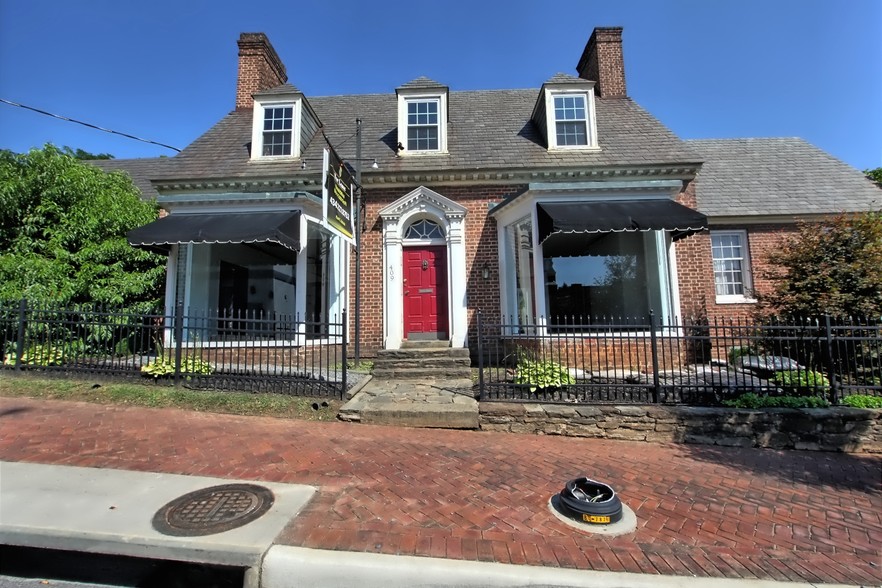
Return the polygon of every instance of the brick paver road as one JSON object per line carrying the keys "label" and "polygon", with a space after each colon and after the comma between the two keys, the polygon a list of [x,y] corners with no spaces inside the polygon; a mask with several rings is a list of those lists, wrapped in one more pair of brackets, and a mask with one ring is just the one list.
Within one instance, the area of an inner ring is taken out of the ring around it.
{"label": "brick paver road", "polygon": [[[672,445],[479,432],[412,429],[340,423],[324,423],[55,401],[2,398],[0,402],[0,459],[307,484],[320,488],[317,496],[277,539],[281,543],[321,549],[363,551],[585,569],[685,575],[881,585],[882,579],[882,456]],[[612,538],[575,531],[548,511],[547,501],[568,479],[583,475],[610,482],[639,517],[634,534]]]}

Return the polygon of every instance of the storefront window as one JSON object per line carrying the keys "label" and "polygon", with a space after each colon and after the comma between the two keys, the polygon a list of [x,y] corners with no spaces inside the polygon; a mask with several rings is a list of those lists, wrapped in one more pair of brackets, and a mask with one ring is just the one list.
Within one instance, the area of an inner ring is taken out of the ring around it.
{"label": "storefront window", "polygon": [[656,232],[628,233],[611,233],[583,234],[575,238],[567,234],[566,240],[551,236],[543,245],[543,260],[546,312],[553,323],[565,318],[582,322],[603,323],[648,316],[650,309],[660,311],[662,299],[656,250]]}

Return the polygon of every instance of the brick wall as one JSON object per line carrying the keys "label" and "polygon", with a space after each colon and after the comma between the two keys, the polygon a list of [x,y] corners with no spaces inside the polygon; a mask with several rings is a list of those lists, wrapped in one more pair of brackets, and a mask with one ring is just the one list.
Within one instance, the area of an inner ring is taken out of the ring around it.
{"label": "brick wall", "polygon": [[[466,208],[464,242],[466,253],[466,276],[452,276],[452,279],[466,279],[469,336],[475,331],[475,313],[479,308],[495,320],[499,320],[499,273],[496,237],[496,222],[488,216],[489,204],[500,202],[503,198],[522,190],[526,186],[471,186],[437,187],[425,186],[458,203]],[[384,284],[382,220],[378,212],[394,201],[413,190],[416,186],[397,188],[371,189],[365,190],[367,232],[362,235],[361,316],[361,343],[363,355],[370,356],[383,347],[383,290]],[[482,276],[482,268],[486,264],[489,271],[489,278],[485,281]],[[351,282],[354,285],[354,264]],[[354,289],[352,293],[354,308]]]}
{"label": "brick wall", "polygon": [[[679,316],[684,317],[703,316],[708,303],[714,301],[714,280],[710,239],[708,233],[704,231],[679,240],[675,244],[674,249],[676,259],[680,301]],[[679,203],[696,209],[695,181],[689,181],[676,199]]]}
{"label": "brick wall", "polygon": [[[735,303],[717,304],[713,282],[713,267],[711,254],[710,233],[705,233],[689,238],[692,242],[683,249],[682,256],[690,274],[685,276],[681,268],[680,274],[681,302],[684,285],[692,297],[697,287],[684,284],[688,280],[698,279],[702,273],[696,273],[696,265],[705,270],[708,287],[698,294],[706,299],[705,309],[709,319],[749,319],[756,308],[756,303]],[[784,239],[794,234],[797,230],[794,224],[768,224],[764,225],[714,225],[711,230],[747,230],[748,253],[754,292],[765,293],[770,291],[772,284],[764,275],[770,267],[768,260],[769,253],[779,247]],[[693,308],[680,304],[686,314]],[[678,250],[678,265],[681,256]],[[694,297],[689,302],[697,302]]]}

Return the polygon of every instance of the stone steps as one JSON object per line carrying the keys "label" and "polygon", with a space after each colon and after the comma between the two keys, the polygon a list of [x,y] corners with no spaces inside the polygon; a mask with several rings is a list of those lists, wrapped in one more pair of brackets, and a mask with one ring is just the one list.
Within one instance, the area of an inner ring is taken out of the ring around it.
{"label": "stone steps", "polygon": [[418,380],[423,379],[430,380],[471,379],[471,363],[468,348],[451,348],[446,343],[434,342],[410,342],[404,348],[393,350],[380,350],[374,363],[373,376],[378,379],[396,379],[400,378]]}
{"label": "stone steps", "polygon": [[370,424],[379,424],[414,427],[458,429],[478,429],[478,407],[472,391],[472,383],[470,379],[435,381],[423,379],[382,379],[372,378],[355,396],[340,409],[338,416],[340,420]]}

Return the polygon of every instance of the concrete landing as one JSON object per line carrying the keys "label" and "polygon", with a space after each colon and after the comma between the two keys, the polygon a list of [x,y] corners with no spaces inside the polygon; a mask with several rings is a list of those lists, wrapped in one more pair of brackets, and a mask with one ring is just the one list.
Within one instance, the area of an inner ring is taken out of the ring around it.
{"label": "concrete landing", "polygon": [[379,379],[373,378],[341,408],[337,418],[345,421],[413,427],[457,429],[478,429],[478,404],[473,395],[471,379],[431,380]]}
{"label": "concrete landing", "polygon": [[259,565],[263,556],[286,524],[301,511],[316,491],[310,486],[247,481],[270,489],[274,495],[274,504],[264,515],[242,527],[207,536],[175,537],[161,534],[151,526],[155,512],[172,500],[193,491],[217,485],[234,483],[238,480],[155,473],[9,462],[0,462],[0,544],[203,563],[251,568]]}

